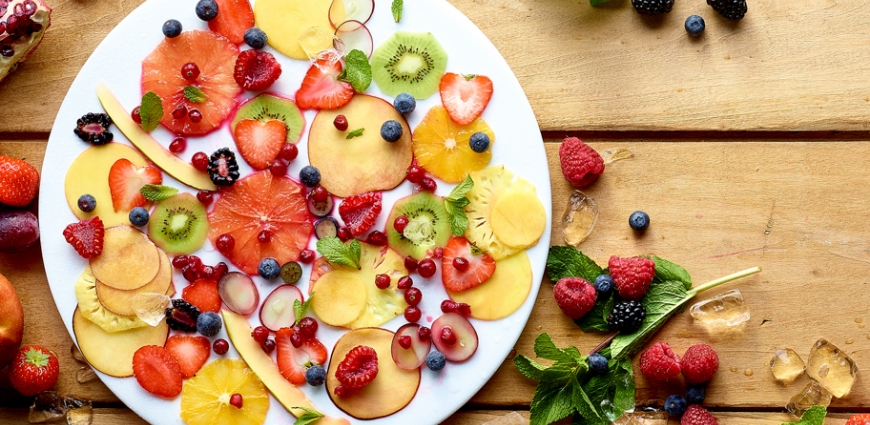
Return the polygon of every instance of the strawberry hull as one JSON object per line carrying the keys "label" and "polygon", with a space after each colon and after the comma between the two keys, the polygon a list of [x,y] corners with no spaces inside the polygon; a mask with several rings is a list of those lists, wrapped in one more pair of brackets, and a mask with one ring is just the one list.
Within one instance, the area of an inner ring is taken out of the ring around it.
{"label": "strawberry hull", "polygon": [[[0,82],[15,69],[17,65],[29,58],[41,42],[51,22],[50,15],[52,9],[41,0],[11,0],[5,8],[0,7],[0,27],[5,28],[0,34]],[[16,6],[19,12],[23,12],[26,17],[22,19],[16,15]],[[17,22],[9,26],[10,18]],[[16,29],[9,30],[10,26]]]}

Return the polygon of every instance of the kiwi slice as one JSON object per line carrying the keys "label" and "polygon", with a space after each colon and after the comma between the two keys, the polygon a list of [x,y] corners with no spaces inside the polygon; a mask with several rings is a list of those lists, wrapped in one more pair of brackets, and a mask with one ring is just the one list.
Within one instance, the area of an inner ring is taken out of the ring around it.
{"label": "kiwi slice", "polygon": [[445,246],[451,235],[451,229],[449,224],[448,215],[443,205],[443,199],[428,192],[421,192],[401,199],[394,204],[387,223],[393,223],[398,216],[405,215],[409,221],[401,235],[391,224],[386,225],[389,246],[403,256],[411,256],[419,260],[425,258],[427,251],[440,246]]}
{"label": "kiwi slice", "polygon": [[296,105],[293,100],[288,99],[268,94],[262,94],[241,105],[238,109],[231,123],[231,129],[234,135],[237,124],[244,119],[253,119],[261,121],[278,120],[283,121],[287,129],[287,137],[286,139],[288,143],[297,143],[305,126],[305,119]]}
{"label": "kiwi slice", "polygon": [[194,252],[202,246],[206,238],[209,228],[204,206],[192,195],[188,193],[181,193],[158,203],[149,221],[149,236],[154,243],[168,253],[175,254],[188,254]]}
{"label": "kiwi slice", "polygon": [[394,97],[403,92],[407,92],[417,99],[426,99],[438,90],[441,78],[446,69],[447,55],[438,41],[431,33],[425,32],[397,31],[374,51],[371,63],[373,78],[382,91],[386,94]]}

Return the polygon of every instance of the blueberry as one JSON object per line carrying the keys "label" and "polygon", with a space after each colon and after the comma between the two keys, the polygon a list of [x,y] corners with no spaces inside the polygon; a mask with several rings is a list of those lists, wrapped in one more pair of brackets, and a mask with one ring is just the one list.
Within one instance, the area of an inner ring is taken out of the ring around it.
{"label": "blueberry", "polygon": [[697,15],[691,15],[686,19],[685,24],[685,29],[690,35],[695,36],[699,36],[703,32],[705,28],[705,24],[704,20],[701,16]]}
{"label": "blueberry", "polygon": [[394,120],[388,120],[382,125],[381,130],[381,134],[382,138],[388,142],[396,142],[401,138],[403,131],[401,124]]}
{"label": "blueberry", "polygon": [[245,31],[244,36],[244,40],[246,44],[255,49],[261,49],[266,45],[267,39],[266,33],[256,27],[252,27]]}
{"label": "blueberry", "polygon": [[305,377],[308,384],[314,386],[319,386],[324,384],[326,377],[326,373],[324,368],[320,365],[315,364],[310,367],[306,372]]}
{"label": "blueberry", "polygon": [[258,267],[258,274],[265,279],[270,280],[274,279],[278,277],[280,273],[280,266],[278,262],[275,258],[268,257],[261,260]]}
{"label": "blueberry", "polygon": [[198,332],[204,336],[211,337],[218,334],[222,328],[222,321],[219,314],[212,312],[202,312],[198,317],[196,321],[196,327]]}
{"label": "blueberry", "polygon": [[182,26],[179,20],[171,19],[164,22],[162,29],[164,35],[169,38],[174,38],[178,36],[182,31]]}
{"label": "blueberry", "polygon": [[589,366],[592,371],[597,374],[605,374],[608,369],[608,362],[607,358],[597,353],[595,353],[588,357]]}
{"label": "blueberry", "polygon": [[706,392],[704,386],[688,386],[686,393],[686,399],[687,403],[692,404],[702,404],[706,396]]}
{"label": "blueberry", "polygon": [[215,0],[200,0],[196,6],[196,13],[198,17],[204,21],[208,21],[212,20],[217,16],[218,12],[218,6]]}
{"label": "blueberry", "polygon": [[416,102],[415,98],[411,95],[407,93],[400,93],[395,99],[393,104],[395,109],[401,114],[408,114],[414,111],[416,106]]}
{"label": "blueberry", "polygon": [[597,276],[594,282],[594,286],[599,293],[605,294],[610,292],[613,288],[614,282],[611,276],[606,274],[601,275]]}
{"label": "blueberry", "polygon": [[632,213],[629,219],[629,224],[632,229],[639,232],[643,232],[649,227],[650,223],[650,218],[647,213],[640,211],[636,211]]}
{"label": "blueberry", "polygon": [[481,153],[486,151],[490,145],[490,141],[489,136],[482,132],[476,132],[470,137],[469,142],[471,148],[474,152]]}
{"label": "blueberry", "polygon": [[141,206],[137,206],[132,209],[129,214],[129,219],[132,225],[142,227],[147,224],[149,220],[149,214],[148,210]]}
{"label": "blueberry", "polygon": [[669,396],[665,402],[664,409],[668,414],[675,417],[679,417],[683,415],[687,408],[687,401],[681,396],[675,394]]}
{"label": "blueberry", "polygon": [[310,187],[314,187],[318,185],[321,179],[321,175],[318,169],[313,166],[309,165],[302,168],[300,172],[300,180],[305,186]]}
{"label": "blueberry", "polygon": [[92,212],[96,207],[96,200],[91,194],[85,194],[80,196],[77,202],[78,207],[81,211],[86,212]]}
{"label": "blueberry", "polygon": [[431,370],[436,371],[440,371],[445,367],[446,363],[446,359],[444,355],[438,351],[432,350],[427,356],[426,361],[427,367]]}

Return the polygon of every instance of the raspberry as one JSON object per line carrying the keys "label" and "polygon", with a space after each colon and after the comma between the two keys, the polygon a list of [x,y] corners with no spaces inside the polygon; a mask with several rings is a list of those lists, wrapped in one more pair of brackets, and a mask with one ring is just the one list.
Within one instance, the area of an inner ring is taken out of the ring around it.
{"label": "raspberry", "polygon": [[679,375],[681,371],[681,364],[679,356],[675,354],[667,343],[661,342],[657,342],[642,353],[640,360],[641,371],[645,377],[652,380],[661,381],[666,381]]}
{"label": "raspberry", "polygon": [[71,244],[81,257],[88,259],[99,256],[102,252],[104,235],[104,226],[101,220],[97,215],[92,218],[68,225],[63,231],[63,235],[66,241]]}
{"label": "raspberry", "polygon": [[640,257],[620,258],[616,256],[612,256],[608,263],[610,274],[613,279],[619,294],[622,298],[638,301],[648,292],[651,283],[655,274],[655,264],[652,260]]}
{"label": "raspberry", "polygon": [[849,418],[845,425],[870,425],[870,414],[859,414],[853,416]]}
{"label": "raspberry", "polygon": [[342,390],[336,389],[336,395],[350,389],[356,389],[361,388],[371,383],[376,377],[378,373],[378,360],[376,351],[371,347],[359,345],[349,351],[344,359],[339,364],[336,371],[336,377],[341,384]]}
{"label": "raspberry", "polygon": [[644,15],[658,15],[668,13],[672,10],[675,0],[632,0],[632,3],[638,13]]}
{"label": "raspberry", "polygon": [[682,373],[687,383],[694,384],[704,383],[710,380],[717,371],[719,367],[719,363],[718,356],[711,346],[704,344],[699,344],[689,347],[685,353],[682,360]]}
{"label": "raspberry", "polygon": [[625,300],[617,303],[609,315],[607,321],[610,326],[618,330],[624,334],[629,334],[638,330],[642,324],[646,313],[646,309],[640,302],[631,300]]}
{"label": "raspberry", "polygon": [[572,319],[578,319],[582,317],[594,307],[597,297],[597,293],[593,286],[587,281],[581,278],[561,278],[554,287],[554,296],[559,307],[565,315]]}
{"label": "raspberry", "polygon": [[568,137],[563,140],[559,153],[562,170],[564,176],[571,184],[580,188],[584,188],[596,181],[599,176],[603,173],[605,166],[602,158],[595,150],[588,146],[579,139],[575,137]]}
{"label": "raspberry", "polygon": [[281,67],[272,54],[267,52],[251,49],[240,53],[236,62],[234,73],[234,79],[241,87],[247,90],[256,91],[264,90],[268,88],[278,79],[281,74]]}
{"label": "raspberry", "polygon": [[742,19],[747,11],[747,4],[745,0],[707,0],[707,4],[711,6],[719,14],[727,19],[736,21]]}
{"label": "raspberry", "polygon": [[699,405],[690,405],[684,413],[680,422],[681,425],[718,425],[717,419],[705,408]]}

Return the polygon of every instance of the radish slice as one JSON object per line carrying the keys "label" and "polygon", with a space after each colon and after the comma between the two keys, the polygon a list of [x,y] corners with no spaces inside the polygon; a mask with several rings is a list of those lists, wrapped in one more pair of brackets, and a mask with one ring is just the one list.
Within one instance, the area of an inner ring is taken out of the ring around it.
{"label": "radish slice", "polygon": [[259,293],[251,278],[246,274],[238,272],[230,272],[221,277],[218,283],[218,291],[221,298],[225,305],[234,313],[245,316],[252,314],[257,308],[259,304]]}
{"label": "radish slice", "polygon": [[[431,338],[437,349],[449,360],[455,362],[461,362],[466,360],[472,356],[476,351],[478,344],[478,336],[472,324],[464,317],[456,313],[445,313],[433,322],[431,329]],[[448,333],[452,333],[452,339],[445,338]]]}
{"label": "radish slice", "polygon": [[373,52],[373,40],[370,32],[364,24],[358,21],[345,21],[336,28],[335,37],[333,43],[334,48],[344,56],[351,50],[356,49],[360,50],[370,58]]}
{"label": "radish slice", "polygon": [[[374,6],[374,0],[334,0],[330,6],[329,15],[330,22],[334,28],[338,28],[342,22],[349,21],[357,21],[359,26],[365,23],[372,17]],[[348,31],[356,28],[347,28]]]}
{"label": "radish slice", "polygon": [[303,296],[300,290],[294,285],[285,284],[277,287],[268,295],[260,309],[260,320],[263,325],[270,330],[276,332],[282,328],[290,328],[294,326],[296,318],[293,306],[295,299],[303,303]]}
{"label": "radish slice", "polygon": [[[425,361],[431,347],[431,338],[425,341],[421,341],[418,333],[420,325],[413,323],[409,323],[399,328],[394,335],[391,347],[391,354],[394,361],[399,368],[407,370],[414,370],[420,367]],[[399,342],[399,339],[406,336],[410,338],[411,344],[409,348],[403,348]]]}

